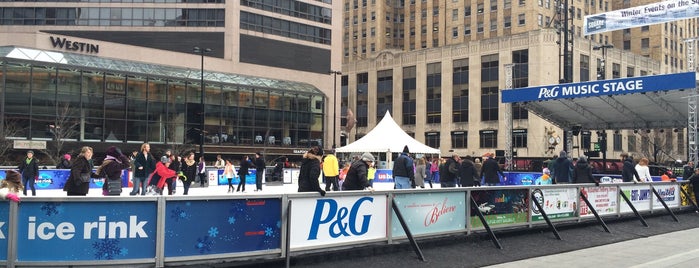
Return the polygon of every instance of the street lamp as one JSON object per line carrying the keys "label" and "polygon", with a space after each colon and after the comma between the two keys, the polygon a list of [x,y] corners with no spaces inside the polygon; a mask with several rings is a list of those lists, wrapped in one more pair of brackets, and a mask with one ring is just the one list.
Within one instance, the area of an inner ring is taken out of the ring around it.
{"label": "street lamp", "polygon": [[597,76],[598,80],[604,80],[606,77],[606,66],[605,68],[606,62],[606,50],[614,47],[612,46],[614,45],[606,44],[604,45],[595,46],[594,45],[593,50],[602,50],[602,55],[601,66],[600,71],[599,71]]}
{"label": "street lamp", "polygon": [[336,107],[337,99],[337,86],[336,88],[337,82],[337,75],[343,74],[339,71],[335,71],[331,70],[330,69],[329,74],[332,74],[334,78],[333,91],[333,139],[333,143],[332,148],[335,149],[336,147],[336,133],[337,127],[336,123],[337,117],[337,111]]}
{"label": "street lamp", "polygon": [[200,146],[199,150],[200,152],[200,156],[204,157],[204,143],[205,137],[204,133],[205,125],[205,108],[204,106],[205,102],[204,100],[205,96],[204,73],[204,57],[205,53],[211,53],[213,49],[207,48],[194,47],[193,50],[194,53],[199,53],[201,56],[201,101],[201,110],[200,133]]}

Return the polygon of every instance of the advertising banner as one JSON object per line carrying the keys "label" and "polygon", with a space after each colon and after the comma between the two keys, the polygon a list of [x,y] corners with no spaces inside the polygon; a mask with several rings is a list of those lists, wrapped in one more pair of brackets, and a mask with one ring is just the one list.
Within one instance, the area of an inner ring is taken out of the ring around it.
{"label": "advertising banner", "polygon": [[[670,208],[674,208],[679,207],[679,186],[676,184],[666,184],[664,185],[652,185],[655,189],[668,206]],[[654,194],[653,197],[653,209],[664,209],[662,204]]]}
{"label": "advertising banner", "polygon": [[10,208],[9,202],[5,201],[0,203],[0,260],[7,260],[8,240],[8,235],[9,227],[8,229],[9,221],[9,206]]}
{"label": "advertising banner", "polygon": [[[650,185],[635,185],[631,186],[620,186],[622,191],[625,195],[631,202],[635,209],[640,212],[645,211],[649,211],[651,203],[651,197],[653,194],[650,189]],[[623,213],[634,212],[623,199],[622,197],[619,198],[620,206],[620,212]]]}
{"label": "advertising banner", "polygon": [[560,99],[578,98],[635,93],[651,92],[695,88],[695,72],[680,73],[615,79],[562,84],[558,84],[515,89],[502,91],[502,102],[507,103],[531,101],[542,101]]}
{"label": "advertising banner", "polygon": [[474,228],[483,227],[481,222],[475,211],[476,209],[481,211],[484,215],[487,221],[490,226],[507,224],[522,223],[527,222],[528,218],[529,202],[528,193],[528,189],[508,189],[504,190],[471,191],[471,194],[475,201],[478,207],[471,206],[471,226]]}
{"label": "advertising banner", "polygon": [[[40,169],[38,179],[35,180],[35,186],[37,190],[46,189],[63,189],[64,186],[70,175],[70,170],[62,169]],[[90,182],[90,188],[99,188],[103,187],[104,179],[92,179]],[[129,172],[125,171],[122,171],[122,187],[128,187],[129,183]],[[0,170],[0,178],[4,179],[5,175],[5,170]]]}
{"label": "advertising banner", "polygon": [[19,211],[18,227],[17,256],[19,261],[71,261],[104,260],[119,260],[143,258],[155,258],[156,234],[157,203],[153,201],[147,202],[94,202],[23,202]]}
{"label": "advertising banner", "polygon": [[685,19],[699,17],[699,1],[693,0],[669,0],[667,1],[660,1],[656,3],[591,15],[584,17],[584,27],[583,34],[587,35],[637,27],[653,24],[668,22]]}
{"label": "advertising banner", "polygon": [[504,183],[506,185],[526,185],[524,186],[533,185],[548,185],[552,184],[552,178],[546,179],[543,178],[542,173],[524,172],[505,172],[507,178]]}
{"label": "advertising banner", "polygon": [[[417,193],[413,194],[396,194],[394,198],[399,210],[405,221],[411,233],[416,235],[452,231],[465,230],[466,226],[466,218],[465,193]],[[393,237],[405,236],[405,232],[402,227],[393,209],[391,209],[392,220],[391,227]]]}
{"label": "advertising banner", "polygon": [[[559,219],[575,217],[575,213],[577,208],[577,201],[578,197],[577,192],[577,188],[546,188],[542,189],[534,189],[532,193],[534,197],[541,205],[549,219]],[[543,216],[534,203],[532,199],[531,209],[532,207],[532,221],[540,221],[544,220]]]}
{"label": "advertising banner", "polygon": [[368,240],[386,238],[387,208],[387,197],[383,195],[373,195],[369,196],[353,196],[330,198],[307,198],[293,199],[290,226],[290,241],[291,249],[305,247],[353,242],[354,243]]}
{"label": "advertising banner", "polygon": [[377,169],[374,181],[374,183],[394,183],[393,177],[392,174],[392,170],[388,169]]}
{"label": "advertising banner", "polygon": [[[256,180],[256,171],[255,169],[251,169],[245,177],[245,180],[246,184],[255,184]],[[216,185],[228,185],[228,178],[227,178],[223,175],[224,170],[218,170],[216,174],[218,180]],[[236,169],[236,174],[237,176],[232,179],[232,183],[233,185],[237,185],[240,181],[240,175],[238,169]],[[215,171],[210,171],[213,172]]]}
{"label": "advertising banner", "polygon": [[[581,191],[587,198],[599,215],[615,214],[617,211],[617,206],[618,194],[616,186],[602,186],[598,187],[583,187]],[[582,198],[579,199],[580,213],[580,217],[593,217],[594,215]]]}
{"label": "advertising banner", "polygon": [[277,198],[271,199],[245,199],[223,200],[196,200],[168,201],[166,205],[165,232],[165,257],[194,256],[213,254],[242,252],[272,249],[279,249],[281,244],[281,200]]}

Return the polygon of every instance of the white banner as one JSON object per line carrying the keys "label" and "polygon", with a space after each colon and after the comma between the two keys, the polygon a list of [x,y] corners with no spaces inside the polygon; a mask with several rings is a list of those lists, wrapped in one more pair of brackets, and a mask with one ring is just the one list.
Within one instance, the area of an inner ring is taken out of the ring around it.
{"label": "white banner", "polygon": [[[625,195],[631,202],[637,211],[641,212],[650,210],[652,192],[650,189],[650,185],[634,185],[632,186],[620,186],[622,191]],[[625,213],[632,212],[631,208],[621,196],[619,200],[620,204],[620,212]]]}
{"label": "white banner", "polygon": [[699,1],[695,0],[669,0],[641,6],[590,15],[584,17],[584,35],[588,35],[605,32],[642,26],[698,17],[699,15]]}
{"label": "white banner", "polygon": [[[551,219],[557,219],[575,217],[574,213],[577,208],[577,201],[578,197],[577,192],[577,188],[555,188],[551,189],[543,188],[541,189],[533,189],[533,195],[542,206],[547,215]],[[532,221],[539,221],[544,219],[540,212],[537,208],[535,204],[533,204],[534,200],[532,200],[531,209],[532,207]]]}
{"label": "white banner", "polygon": [[[600,215],[604,215],[615,214],[617,210],[617,199],[618,197],[617,186],[601,187],[584,187],[581,192],[586,196],[588,200],[597,212]],[[580,217],[590,217],[594,215],[583,200],[581,197],[579,202],[580,206]]]}
{"label": "white banner", "polygon": [[328,198],[309,198],[293,199],[290,224],[290,241],[291,249],[324,245],[362,241],[386,238],[387,212],[387,197],[383,195],[373,195],[369,196],[355,196]]}
{"label": "white banner", "polygon": [[[679,207],[679,186],[676,184],[666,184],[664,185],[654,185],[654,187],[661,197],[670,208],[675,208]],[[653,197],[653,209],[664,209],[662,204],[654,194]]]}

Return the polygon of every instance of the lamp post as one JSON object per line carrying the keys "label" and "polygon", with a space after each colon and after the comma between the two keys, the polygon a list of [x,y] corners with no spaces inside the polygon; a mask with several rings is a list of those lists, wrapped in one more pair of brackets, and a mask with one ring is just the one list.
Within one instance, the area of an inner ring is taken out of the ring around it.
{"label": "lamp post", "polygon": [[205,53],[210,53],[213,49],[207,48],[194,47],[193,50],[194,53],[199,53],[201,56],[201,79],[200,83],[201,87],[201,110],[200,133],[200,142],[199,146],[200,156],[204,156],[204,143],[205,137],[204,133],[205,125],[205,106],[204,108],[205,100],[204,102],[205,96],[204,73],[204,57]]}
{"label": "lamp post", "polygon": [[337,117],[337,111],[336,107],[337,99],[337,86],[336,88],[337,82],[337,75],[343,74],[339,71],[335,71],[331,70],[328,72],[333,75],[334,79],[333,88],[333,138],[332,148],[335,149],[336,147],[336,133],[337,127],[336,123]]}
{"label": "lamp post", "polygon": [[595,46],[594,45],[593,50],[602,50],[602,55],[601,66],[600,71],[599,71],[597,76],[598,80],[602,80],[606,79],[606,50],[614,47],[610,44],[606,44],[604,45]]}

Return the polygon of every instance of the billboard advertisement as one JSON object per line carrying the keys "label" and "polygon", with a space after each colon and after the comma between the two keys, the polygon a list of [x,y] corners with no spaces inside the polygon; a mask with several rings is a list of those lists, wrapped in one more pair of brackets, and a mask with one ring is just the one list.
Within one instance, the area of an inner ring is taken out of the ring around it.
{"label": "billboard advertisement", "polygon": [[[601,186],[599,187],[583,187],[581,191],[584,196],[586,196],[588,200],[599,215],[604,215],[615,214],[617,211],[617,206],[618,194],[616,186]],[[595,216],[581,197],[578,203],[580,207],[579,213],[581,217],[590,217]]]}
{"label": "billboard advertisement", "polygon": [[[651,197],[653,194],[650,189],[650,185],[635,185],[631,186],[620,186],[621,190],[629,200],[637,211],[641,212],[650,210],[651,201]],[[633,212],[633,211],[621,196],[619,199],[620,205],[620,213],[626,213]]]}
{"label": "billboard advertisement", "polygon": [[330,198],[301,198],[292,200],[292,209],[290,223],[290,249],[350,242],[354,243],[369,240],[386,238],[387,208],[387,197],[383,195],[371,195],[369,196],[353,196]]}
{"label": "billboard advertisement", "polygon": [[477,208],[471,204],[471,226],[474,228],[484,227],[476,213],[475,210],[481,211],[484,215],[489,226],[499,225],[521,223],[527,222],[528,218],[529,202],[528,193],[528,189],[505,189],[501,190],[472,191],[471,195],[476,202]]}
{"label": "billboard advertisement", "polygon": [[165,257],[194,256],[211,254],[230,253],[274,249],[279,249],[281,245],[281,200],[276,198],[268,199],[201,200],[166,201],[165,231]]}
{"label": "billboard advertisement", "polygon": [[[542,207],[549,219],[558,219],[571,218],[576,216],[575,213],[577,209],[577,203],[578,195],[577,188],[546,188],[540,189],[536,188],[532,192],[533,195]],[[534,203],[532,199],[531,209],[532,207],[532,221],[540,221],[544,220],[543,216]]]}
{"label": "billboard advertisement", "polygon": [[19,261],[70,261],[119,260],[145,258],[155,258],[156,234],[157,203],[153,201],[145,202],[94,202],[23,202],[19,211],[18,226],[17,257]]}
{"label": "billboard advertisement", "polygon": [[392,175],[392,170],[388,169],[377,169],[376,172],[374,183],[393,183],[394,181]]}
{"label": "billboard advertisement", "polygon": [[[669,208],[674,208],[679,207],[679,186],[676,184],[666,184],[662,185],[652,185]],[[654,194],[653,199],[653,209],[664,209],[662,204]]]}
{"label": "billboard advertisement", "polygon": [[641,6],[634,7],[586,16],[584,18],[584,27],[583,31],[584,35],[596,34],[611,31],[667,22],[691,18],[696,18],[699,14],[699,1],[693,0],[668,0]]}
{"label": "billboard advertisement", "polygon": [[[394,199],[400,212],[406,222],[408,228],[413,235],[427,234],[452,231],[465,230],[466,226],[466,218],[465,193],[416,193],[414,194],[395,194]],[[391,227],[393,237],[405,236],[405,232],[402,227],[394,211],[391,209],[392,220]]]}

